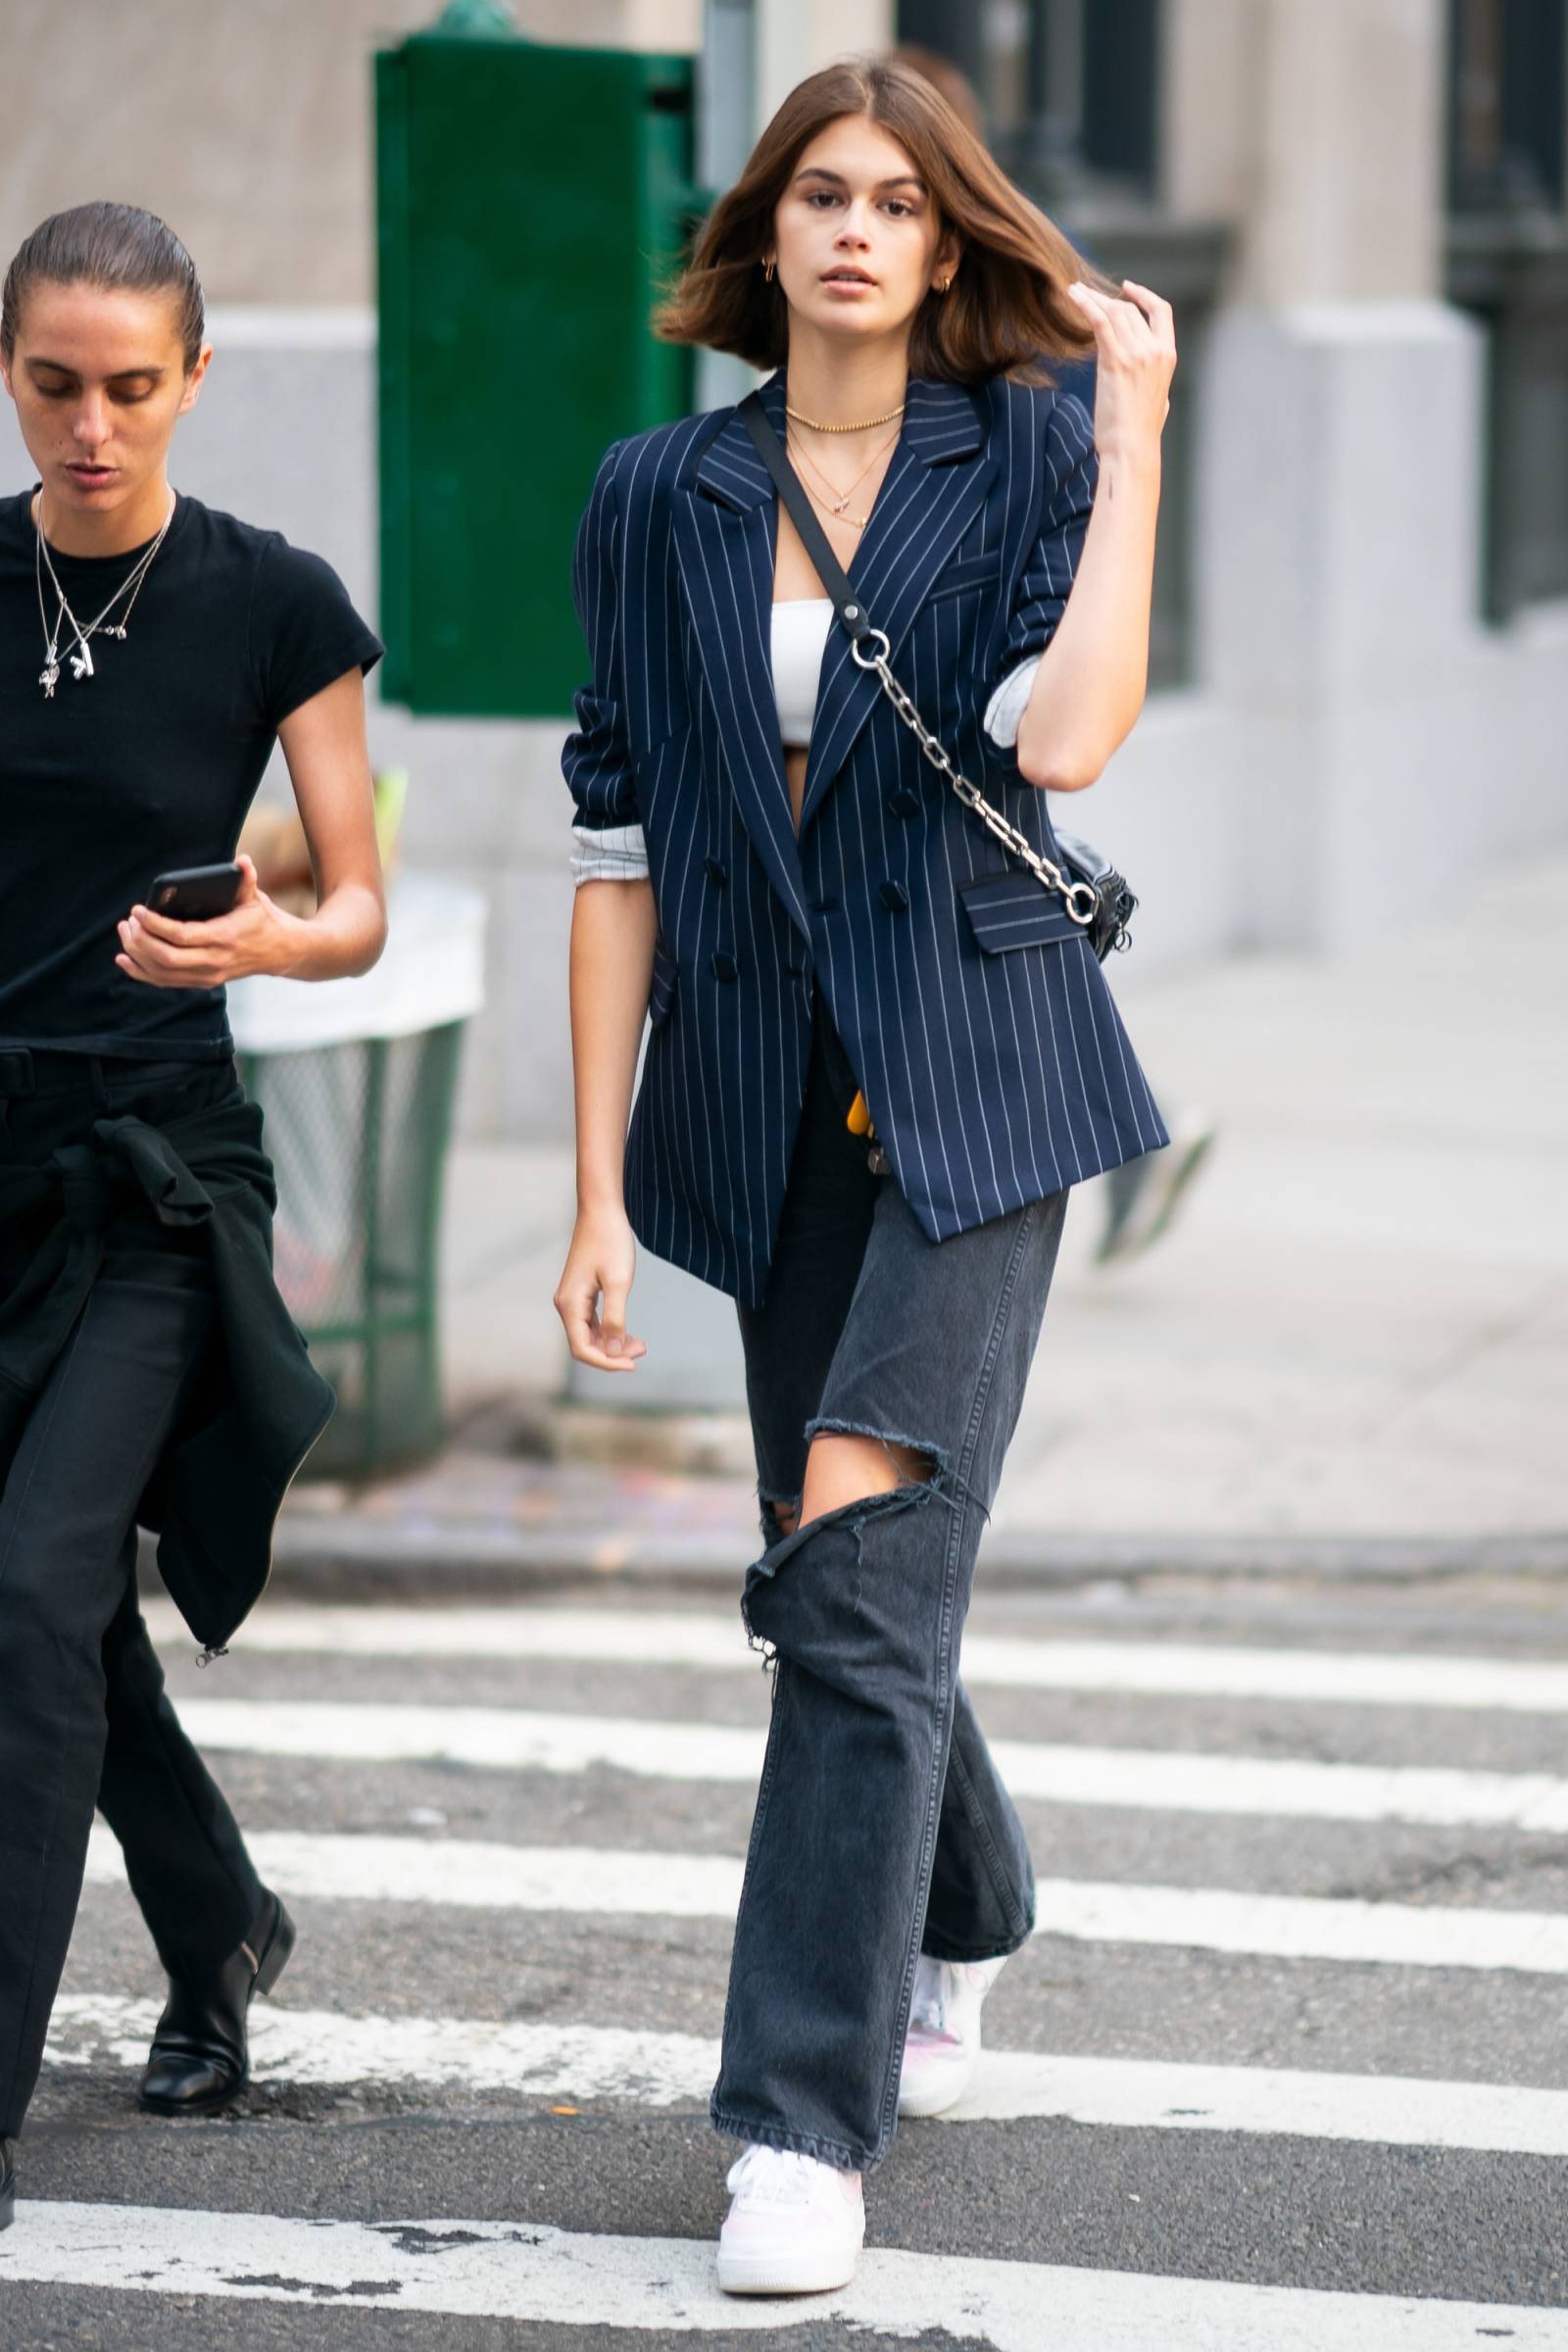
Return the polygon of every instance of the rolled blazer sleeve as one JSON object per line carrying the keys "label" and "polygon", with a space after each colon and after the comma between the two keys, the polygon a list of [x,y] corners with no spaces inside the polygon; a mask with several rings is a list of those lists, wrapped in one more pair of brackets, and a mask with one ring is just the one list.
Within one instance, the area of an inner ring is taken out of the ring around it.
{"label": "rolled blazer sleeve", "polygon": [[575,804],[574,833],[623,831],[640,824],[630,745],[625,723],[623,615],[620,592],[620,518],[616,472],[624,444],[616,443],[604,457],[577,535],[572,569],[572,595],[589,653],[592,681],[574,696],[577,724],[563,751],[563,770]]}
{"label": "rolled blazer sleeve", "polygon": [[1014,765],[1017,730],[1040,662],[1062,616],[1077,571],[1094,501],[1098,470],[1091,418],[1082,402],[1070,394],[1057,394],[1050,410],[1042,452],[1045,474],[1039,529],[1018,581],[1006,633],[984,721],[987,733],[1005,764]]}

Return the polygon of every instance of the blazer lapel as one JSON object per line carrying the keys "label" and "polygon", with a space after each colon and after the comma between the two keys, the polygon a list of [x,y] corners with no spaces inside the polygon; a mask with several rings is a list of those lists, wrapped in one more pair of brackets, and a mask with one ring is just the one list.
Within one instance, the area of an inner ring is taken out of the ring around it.
{"label": "blazer lapel", "polygon": [[[803,877],[789,802],[771,669],[771,621],[777,512],[774,488],[743,423],[733,416],[701,453],[691,481],[678,487],[673,500],[674,546],[698,653],[716,717],[727,772],[751,839],[782,902],[802,932],[809,937]],[[763,388],[778,426],[783,427],[783,384],[778,377]]]}
{"label": "blazer lapel", "polygon": [[[904,430],[850,571],[874,624],[888,636],[892,665],[929,589],[977,514],[996,475],[997,464],[984,458],[981,420],[969,393],[957,384],[915,378],[909,383]],[[835,624],[828,646],[813,724],[801,825],[803,835],[847,760],[882,691],[875,675],[855,662],[845,631]]]}

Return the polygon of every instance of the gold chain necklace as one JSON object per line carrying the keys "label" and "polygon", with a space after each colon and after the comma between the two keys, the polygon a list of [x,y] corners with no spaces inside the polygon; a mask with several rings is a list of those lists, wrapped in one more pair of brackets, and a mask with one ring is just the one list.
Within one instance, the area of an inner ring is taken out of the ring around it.
{"label": "gold chain necklace", "polygon": [[832,435],[844,435],[868,430],[902,417],[906,404],[902,401],[898,406],[882,415],[858,422],[843,424],[824,423],[811,418],[786,405],[786,416],[792,421],[806,425],[811,430]]}
{"label": "gold chain necklace", "polygon": [[898,440],[896,435],[877,450],[846,491],[841,491],[812,460],[802,445],[794,444],[794,451],[825,486],[831,495],[831,500],[824,500],[814,489],[808,480],[805,485],[815,503],[837,519],[842,519],[858,529],[863,529],[869,521],[869,514],[858,517],[848,513],[849,503],[855,492],[879,461],[886,457]]}

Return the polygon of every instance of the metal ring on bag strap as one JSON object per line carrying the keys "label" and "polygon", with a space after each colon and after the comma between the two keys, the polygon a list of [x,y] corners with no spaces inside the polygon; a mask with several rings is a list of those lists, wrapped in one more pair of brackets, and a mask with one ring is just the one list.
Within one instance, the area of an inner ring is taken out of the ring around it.
{"label": "metal ring on bag strap", "polygon": [[[870,627],[851,643],[852,656],[862,669],[873,671],[899,718],[914,736],[926,760],[948,778],[957,799],[973,810],[993,836],[1023,862],[1041,885],[1060,896],[1070,921],[1086,929],[1100,913],[1099,896],[1092,884],[1081,880],[1068,881],[1060,869],[1035,849],[1033,845],[956,765],[938,738],[926,728],[913,702],[893,673],[889,664],[890,643],[885,633]],[[881,649],[862,656],[861,645],[871,646],[875,640]]]}

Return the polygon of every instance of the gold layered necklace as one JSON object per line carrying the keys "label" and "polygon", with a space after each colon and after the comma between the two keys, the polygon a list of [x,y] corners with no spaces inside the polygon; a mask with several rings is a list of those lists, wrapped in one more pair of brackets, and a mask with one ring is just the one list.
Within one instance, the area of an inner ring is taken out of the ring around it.
{"label": "gold layered necklace", "polygon": [[832,435],[846,435],[872,429],[902,417],[906,404],[902,401],[896,408],[869,419],[849,423],[828,423],[813,419],[786,405],[786,416],[791,421],[803,424],[816,432]]}
{"label": "gold layered necklace", "polygon": [[[866,528],[870,514],[858,515],[849,513],[849,504],[856,491],[877,464],[889,454],[899,438],[896,433],[876,451],[847,490],[841,491],[814,462],[802,444],[792,436],[789,443],[790,453],[796,455],[830,494],[825,499],[808,478],[804,484],[813,502],[826,513],[858,529]],[[886,418],[873,421],[892,421]]]}

